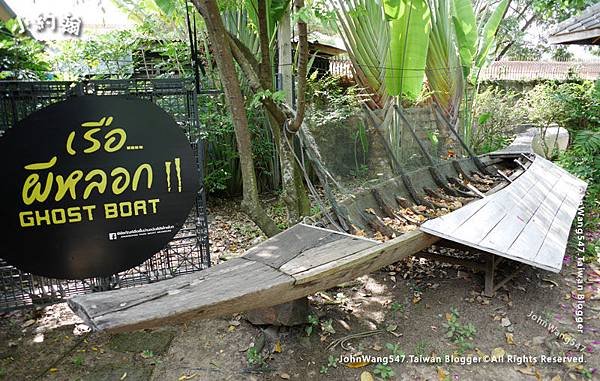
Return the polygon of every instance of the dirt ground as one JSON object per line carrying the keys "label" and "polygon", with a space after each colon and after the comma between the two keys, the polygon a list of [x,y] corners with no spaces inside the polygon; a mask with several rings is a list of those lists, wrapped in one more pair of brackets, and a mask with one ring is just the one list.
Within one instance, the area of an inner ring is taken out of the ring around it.
{"label": "dirt ground", "polygon": [[[217,319],[190,321],[185,325],[121,334],[92,333],[73,315],[65,304],[10,312],[0,315],[0,380],[287,380],[364,380],[383,379],[406,380],[558,380],[600,379],[600,267],[598,263],[586,264],[586,286],[584,310],[584,334],[578,333],[574,317],[577,289],[577,270],[574,254],[569,252],[561,274],[554,274],[528,266],[492,298],[482,296],[482,276],[456,266],[411,259],[327,291],[311,296],[311,324],[292,328],[254,327],[240,315]],[[263,240],[256,228],[238,210],[234,202],[213,203],[210,209],[213,255],[217,261],[239,255],[248,247]],[[578,356],[581,352],[585,363],[540,363],[542,356]],[[446,363],[446,356],[455,356],[458,360],[495,358],[504,362],[461,364]],[[361,355],[380,356],[381,358],[342,364],[340,355]],[[442,358],[438,363],[416,363],[430,356]],[[564,341],[580,345],[581,351]]]}

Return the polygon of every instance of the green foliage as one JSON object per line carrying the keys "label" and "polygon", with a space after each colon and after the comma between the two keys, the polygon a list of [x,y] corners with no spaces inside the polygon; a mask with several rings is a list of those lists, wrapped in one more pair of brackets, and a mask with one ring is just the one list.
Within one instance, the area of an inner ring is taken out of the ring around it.
{"label": "green foliage", "polygon": [[[587,194],[585,199],[586,209],[586,231],[597,232],[600,218],[600,205],[598,201],[600,194],[600,81],[593,83],[589,81],[572,81],[564,83],[548,82],[537,85],[525,94],[522,104],[530,122],[545,126],[554,123],[569,130],[571,138],[571,142],[568,150],[560,155],[557,162],[565,169],[588,182]],[[598,255],[599,244],[597,238],[590,238],[586,247],[586,255],[589,260],[594,260]]]}
{"label": "green foliage", "polygon": [[447,329],[446,336],[449,339],[458,346],[459,353],[462,354],[467,350],[473,349],[472,341],[475,334],[476,330],[472,323],[464,325],[459,321],[460,316],[458,312],[455,308],[451,308],[451,312],[446,314],[446,322],[442,325]]}
{"label": "green foliage", "polygon": [[398,311],[399,312],[404,312],[405,308],[405,304],[403,303],[394,302],[390,305],[390,309],[392,312],[392,318],[395,319],[396,319]]}
{"label": "green foliage", "polygon": [[321,374],[328,374],[329,369],[332,368],[337,368],[338,364],[338,358],[332,355],[331,355],[328,357],[327,364],[321,366],[320,371]]}
{"label": "green foliage", "polygon": [[[474,7],[472,0],[429,0],[432,11],[432,30],[430,36],[430,47],[427,57],[427,66],[426,70],[429,87],[432,95],[437,104],[451,116],[451,122],[462,121],[458,132],[462,134],[468,144],[472,144],[472,118],[473,106],[476,93],[479,74],[487,62],[490,49],[495,43],[497,30],[505,14],[509,1],[503,0],[496,4],[484,7]],[[460,119],[456,111],[462,108],[464,116]]]}
{"label": "green foliage", "polygon": [[[355,134],[354,141],[354,151],[355,173],[355,177],[359,178],[367,175],[368,171],[368,167],[366,164],[367,159],[369,150],[369,146],[365,124],[361,121]],[[357,148],[360,147],[360,150]]]}
{"label": "green foliage", "polygon": [[598,0],[563,0],[559,1],[553,0],[529,0],[536,15],[539,19],[550,22],[560,22],[576,14],[581,10],[592,4],[598,3]]}
{"label": "green foliage", "polygon": [[335,330],[332,325],[333,321],[332,319],[328,319],[326,320],[321,322],[321,331],[327,334],[335,334],[336,331]]}
{"label": "green foliage", "polygon": [[292,14],[292,18],[291,20],[292,24],[296,23],[298,18],[302,19],[302,21],[306,22],[310,31],[318,31],[330,35],[336,33],[335,18],[336,18],[335,13],[328,4],[329,0],[306,0],[304,8]]}
{"label": "green foliage", "polygon": [[600,128],[600,81],[593,82],[589,81],[584,81],[579,83],[575,82],[564,83],[557,86],[553,90],[553,95],[557,102],[559,107],[559,114],[557,121],[559,125],[570,130],[597,129]]}
{"label": "green foliage", "polygon": [[250,103],[250,107],[254,108],[258,108],[262,107],[262,102],[266,99],[271,99],[274,103],[279,104],[283,103],[285,100],[285,93],[282,91],[277,91],[273,92],[267,89],[268,90],[262,90],[255,93]]}
{"label": "green foliage", "polygon": [[337,5],[336,10],[338,28],[348,50],[349,56],[352,61],[358,82],[363,88],[372,89],[375,93],[384,94],[384,89],[383,83],[390,39],[389,26],[385,16],[384,9],[379,1],[369,0],[339,0],[335,1],[331,0],[330,3]]}
{"label": "green foliage", "polygon": [[81,355],[77,355],[72,358],[72,363],[76,366],[80,367],[84,365],[84,357]]}
{"label": "green foliage", "polygon": [[[269,41],[271,41],[276,31],[277,21],[278,23],[285,11],[289,6],[290,0],[266,0],[266,15],[267,33]],[[245,0],[245,9],[248,13],[252,24],[252,28],[256,31],[258,30],[258,4],[257,0]]]}
{"label": "green foliage", "polygon": [[132,31],[113,31],[106,34],[96,36],[92,39],[88,40],[74,39],[57,41],[52,44],[52,49],[59,52],[52,57],[52,63],[57,79],[62,80],[75,80],[91,76],[98,79],[107,78],[129,78],[133,73],[133,66],[132,53],[140,43],[139,38]]}
{"label": "green foliage", "polygon": [[596,0],[512,0],[507,16],[500,26],[497,41],[496,56],[499,60],[500,51],[512,60],[539,60],[545,52],[554,50],[546,43],[531,43],[530,29],[545,30],[552,30],[557,23],[576,14],[591,4],[599,2]]}
{"label": "green foliage", "polygon": [[475,12],[471,0],[457,0],[452,3],[453,7],[452,12],[452,19],[455,29],[456,36],[461,65],[465,73],[465,77],[468,75],[476,53],[477,45],[477,22]]}
{"label": "green foliage", "polygon": [[478,94],[476,103],[474,106],[474,125],[472,140],[472,146],[476,153],[481,154],[495,151],[504,147],[509,144],[512,139],[512,127],[522,123],[526,118],[525,112],[519,105],[518,94],[493,87],[488,87],[482,92]]}
{"label": "green foliage", "polygon": [[50,66],[47,61],[44,51],[44,45],[36,40],[22,33],[19,23],[15,20],[9,20],[5,22],[0,22],[0,80],[40,80],[45,79],[50,70]]}
{"label": "green foliage", "polygon": [[328,358],[328,361],[327,366],[330,367],[337,368],[338,362],[338,358],[332,355],[331,354]]}
{"label": "green foliage", "polygon": [[557,122],[561,114],[559,99],[555,95],[555,85],[550,83],[543,83],[536,86],[526,93],[522,104],[527,114],[528,121],[538,126],[545,127]]}
{"label": "green foliage", "polygon": [[201,136],[205,141],[207,152],[207,158],[205,172],[205,185],[206,189],[210,194],[235,188],[235,183],[240,181],[235,177],[239,173],[238,156],[235,144],[235,136],[232,122],[223,97],[216,96],[214,97],[199,97],[200,109],[199,115],[202,132]]}
{"label": "green foliage", "polygon": [[[205,172],[205,185],[208,192],[213,193],[226,192],[230,194],[237,194],[241,188],[241,174],[233,124],[226,103],[224,96],[212,96],[210,97],[199,97],[199,115],[202,133],[200,137],[204,139],[207,149],[207,156]],[[249,107],[247,111],[249,126],[252,137],[252,151],[258,180],[268,188],[273,185],[267,183],[272,177],[272,168],[276,165],[274,155],[274,145],[262,110]]]}
{"label": "green foliage", "polygon": [[262,355],[257,349],[255,346],[251,346],[246,352],[246,358],[249,366],[254,367],[262,367],[266,364],[264,359]]}
{"label": "green foliage", "polygon": [[389,21],[389,45],[386,58],[385,87],[387,94],[394,96],[404,94],[410,99],[416,99],[421,92],[424,77],[431,26],[431,15],[429,7],[425,0],[383,0],[386,17]]}
{"label": "green foliage", "polygon": [[355,85],[347,88],[340,85],[340,78],[332,76],[317,78],[318,71],[314,71],[308,79],[307,84],[307,92],[306,96],[307,102],[310,106],[310,111],[306,117],[308,123],[317,127],[333,123],[343,122],[349,117],[360,111],[360,103],[357,94],[359,90]]}
{"label": "green foliage", "polygon": [[423,356],[427,355],[427,350],[429,346],[429,345],[426,341],[422,340],[418,342],[417,343],[414,350],[415,355],[419,356]]}
{"label": "green foliage", "polygon": [[393,356],[401,356],[401,357],[405,356],[405,352],[401,350],[401,348],[399,344],[386,343],[385,346],[386,350],[387,348]]}
{"label": "green foliage", "polygon": [[154,352],[151,350],[145,349],[141,354],[142,357],[148,359],[146,358],[151,358],[155,356]]}
{"label": "green foliage", "polygon": [[375,375],[384,380],[387,380],[392,378],[395,374],[395,373],[392,368],[388,365],[381,364],[377,364],[374,369],[373,372]]}
{"label": "green foliage", "polygon": [[490,49],[495,41],[494,41],[501,22],[505,16],[508,7],[510,2],[509,0],[503,0],[490,15],[483,28],[483,29],[478,46],[477,58],[475,64],[476,68],[482,68],[488,56]]}
{"label": "green foliage", "polygon": [[[585,199],[586,213],[585,218],[586,230],[592,232],[597,232],[600,221],[600,178],[600,129],[594,130],[586,130],[577,132],[573,139],[570,148],[559,157],[558,164],[560,165],[571,173],[588,182],[587,194]],[[599,254],[600,244],[596,234],[593,238],[589,239],[586,245],[586,249],[585,256],[592,261],[597,259]]]}
{"label": "green foliage", "polygon": [[314,314],[309,314],[307,318],[307,323],[309,324],[305,327],[305,331],[307,335],[308,336],[309,336],[313,333],[315,328],[318,327],[319,323],[319,318]]}

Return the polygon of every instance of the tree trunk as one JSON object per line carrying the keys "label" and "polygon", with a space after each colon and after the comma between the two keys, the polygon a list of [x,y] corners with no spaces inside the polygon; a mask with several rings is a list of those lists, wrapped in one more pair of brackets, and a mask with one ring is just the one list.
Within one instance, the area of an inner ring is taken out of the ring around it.
{"label": "tree trunk", "polygon": [[242,208],[267,236],[273,236],[280,231],[273,220],[266,213],[259,200],[251,146],[251,137],[249,132],[247,115],[245,109],[245,102],[235,68],[230,46],[217,4],[215,0],[193,0],[194,4],[205,20],[208,34],[214,53],[214,57],[220,74],[224,92],[228,100],[228,105],[232,116],[240,162],[243,181],[243,195]]}
{"label": "tree trunk", "polygon": [[[310,213],[310,203],[303,180],[303,173],[296,161],[286,139],[289,139],[290,145],[293,141],[293,136],[289,136],[285,131],[278,130],[276,140],[280,155],[280,161],[282,176],[282,184],[283,192],[282,197],[288,209],[288,218],[293,222],[297,222],[299,218]],[[279,69],[281,88],[285,95],[286,103],[293,108],[293,87],[292,64],[291,29],[290,16],[290,9],[289,5],[278,24]],[[274,124],[275,127],[282,127]]]}
{"label": "tree trunk", "polygon": [[[298,68],[297,81],[298,83],[297,94],[296,115],[289,128],[290,132],[297,133],[302,125],[304,118],[306,106],[306,100],[305,96],[307,80],[307,75],[308,57],[309,53],[308,49],[308,31],[306,22],[299,17],[297,23],[298,45]],[[304,0],[295,0],[294,4],[296,12],[300,12],[305,4]]]}

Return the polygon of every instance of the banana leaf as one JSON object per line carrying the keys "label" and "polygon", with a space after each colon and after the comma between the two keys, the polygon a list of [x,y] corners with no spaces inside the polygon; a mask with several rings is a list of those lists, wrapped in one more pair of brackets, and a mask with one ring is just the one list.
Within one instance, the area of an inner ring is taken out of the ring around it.
{"label": "banana leaf", "polygon": [[479,47],[475,64],[476,69],[481,69],[485,62],[491,46],[492,46],[499,26],[506,13],[510,0],[503,0],[492,13],[485,24],[482,30],[482,33],[479,39]]}
{"label": "banana leaf", "polygon": [[458,50],[461,64],[465,78],[468,76],[476,54],[477,52],[477,45],[478,35],[476,18],[471,0],[455,0],[453,3],[453,13],[452,18],[455,28]]}
{"label": "banana leaf", "polygon": [[374,0],[339,0],[335,2],[329,1],[336,11],[337,17],[337,25],[355,72],[357,81],[362,87],[372,89],[376,94],[384,95],[384,69],[389,40],[389,28],[381,3]]}
{"label": "banana leaf", "polygon": [[384,6],[386,14],[389,19],[390,36],[389,49],[387,54],[385,80],[386,90],[389,95],[395,96],[403,94],[413,100],[421,93],[425,71],[431,26],[431,16],[428,4],[423,0],[384,0]]}

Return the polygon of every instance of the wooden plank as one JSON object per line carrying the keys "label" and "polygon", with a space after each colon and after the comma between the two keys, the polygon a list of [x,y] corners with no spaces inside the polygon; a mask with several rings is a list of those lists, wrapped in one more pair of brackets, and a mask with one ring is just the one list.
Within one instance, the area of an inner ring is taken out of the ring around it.
{"label": "wooden plank", "polygon": [[497,197],[492,199],[472,216],[468,219],[460,222],[458,228],[453,230],[452,234],[462,237],[463,240],[472,241],[479,241],[480,237],[484,236],[497,225],[503,216],[504,216],[509,205],[503,202],[501,198]]}
{"label": "wooden plank", "polygon": [[438,237],[424,233],[418,230],[414,230],[394,239],[381,244],[348,256],[339,259],[335,261],[319,265],[300,273],[295,274],[296,284],[300,284],[323,281],[329,277],[336,279],[343,274],[352,274],[349,279],[351,279],[362,274],[368,273],[382,267],[396,262],[430,246],[439,240]]}
{"label": "wooden plank", "polygon": [[559,209],[567,196],[565,193],[563,200],[559,203],[554,202],[550,204],[541,203],[539,207],[507,251],[507,254],[515,257],[526,258],[536,262],[535,257],[545,238]]}
{"label": "wooden plank", "polygon": [[[510,206],[501,217],[498,223],[489,231],[485,235],[473,237],[473,241],[478,243],[480,247],[495,247],[501,251],[507,250],[518,235],[535,210],[531,205],[540,197],[542,196],[545,191],[539,189],[543,184],[534,180],[531,172],[523,175],[502,193],[496,196],[502,198],[503,202]],[[531,170],[535,171],[536,167],[532,167]]]}
{"label": "wooden plank", "polygon": [[183,321],[193,317],[210,317],[255,308],[261,305],[264,300],[276,300],[280,291],[292,286],[293,278],[264,264],[241,258],[237,258],[203,271],[139,287],[123,289],[73,297],[67,301],[69,306],[95,330],[108,330],[113,331],[130,330],[159,326],[163,324]]}
{"label": "wooden plank", "polygon": [[[501,193],[497,193],[493,196],[486,197],[486,199],[476,201],[460,209],[458,213],[454,212],[445,216],[441,222],[446,226],[440,228],[447,229],[444,233],[462,237],[466,241],[478,241],[483,237],[500,222],[505,215],[506,209],[502,202],[503,198],[508,194],[514,194],[516,198],[520,198],[531,189],[531,185],[535,185],[525,174],[515,179],[506,192]],[[426,228],[432,229],[440,224],[431,224],[428,220],[425,224]],[[475,213],[471,213],[468,207],[476,209]],[[459,212],[466,208],[466,212]],[[507,201],[506,205],[512,204]]]}
{"label": "wooden plank", "polygon": [[422,230],[431,234],[504,257],[556,272],[560,271],[570,227],[578,206],[585,193],[586,184],[553,163],[536,155],[528,170],[505,188],[492,195],[487,195],[485,199],[476,201],[466,207],[438,219],[427,221],[421,226]]}
{"label": "wooden plank", "polygon": [[292,276],[283,273],[266,264],[247,259],[243,257],[231,260],[203,271],[139,287],[78,296],[68,299],[69,306],[95,330],[104,330],[115,332],[155,327],[167,324],[180,322],[193,318],[207,318],[276,305],[300,298],[345,282],[411,255],[435,243],[440,238],[418,231],[413,231],[382,244],[374,246]]}
{"label": "wooden plank", "polygon": [[550,194],[546,188],[541,189],[543,182],[537,182],[534,186],[527,190],[527,193],[517,192],[511,193],[513,189],[507,190],[505,194],[509,193],[510,199],[506,202],[512,204],[512,206],[503,217],[501,221],[485,236],[478,241],[478,246],[494,248],[502,252],[507,251],[522,231],[537,209],[533,206],[539,202],[539,198],[544,197],[544,194]]}
{"label": "wooden plank", "polygon": [[303,224],[297,224],[262,243],[248,250],[244,256],[247,260],[252,260],[263,263],[275,268],[278,268],[306,250],[347,237],[347,235],[330,230],[318,228]]}
{"label": "wooden plank", "polygon": [[280,271],[289,275],[293,275],[310,269],[316,266],[328,263],[373,246],[377,243],[350,237],[344,237],[344,238],[319,246],[303,252],[280,267]]}
{"label": "wooden plank", "polygon": [[[568,220],[568,215],[563,207],[565,203],[563,202],[557,211],[552,221],[549,225],[545,235],[539,244],[538,248],[533,254],[533,261],[546,264],[552,266],[558,263],[562,262],[564,250],[566,250],[567,240],[563,239],[564,236],[568,236],[570,226],[566,227],[565,221]],[[553,243],[551,247],[541,252],[545,242]]]}

